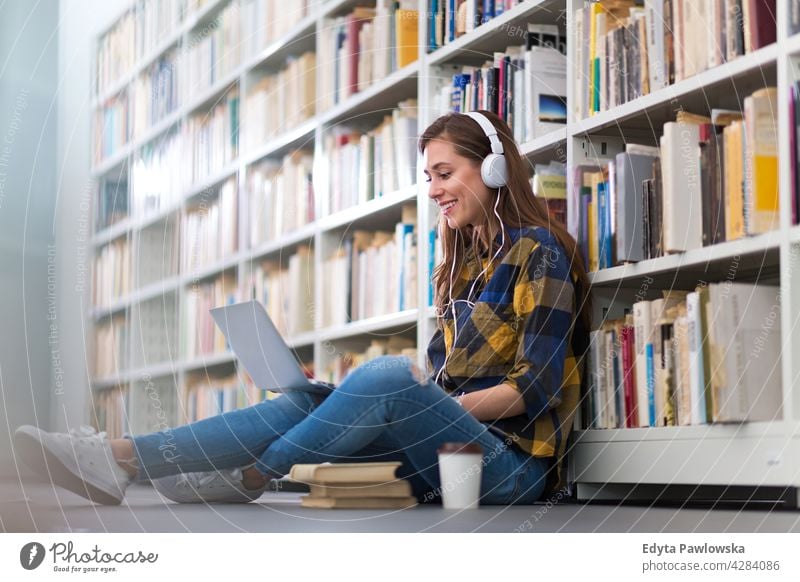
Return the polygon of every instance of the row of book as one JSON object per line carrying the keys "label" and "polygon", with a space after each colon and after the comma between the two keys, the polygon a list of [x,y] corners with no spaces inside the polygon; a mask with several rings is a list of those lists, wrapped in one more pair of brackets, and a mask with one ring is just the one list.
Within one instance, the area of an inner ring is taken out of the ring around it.
{"label": "row of book", "polygon": [[711,118],[679,111],[676,121],[664,124],[659,148],[628,143],[624,152],[600,166],[575,166],[569,201],[568,227],[578,242],[590,271],[698,248],[776,229],[779,225],[776,94],[775,88],[764,88],[745,98],[744,114],[734,111],[714,111]]}
{"label": "row of book", "polygon": [[481,66],[462,66],[459,73],[453,74],[452,83],[441,85],[434,98],[432,108],[440,115],[451,111],[460,112],[487,110],[494,112],[508,123],[518,144],[528,142],[551,131],[564,128],[567,121],[566,87],[567,75],[566,44],[559,41],[561,37],[557,25],[527,24],[526,41],[525,46],[512,46],[501,52],[494,52],[493,57]]}
{"label": "row of book", "polygon": [[254,405],[278,394],[259,389],[248,379],[243,381],[235,374],[220,377],[204,374],[193,379],[187,380],[184,400],[185,422],[193,422],[231,411]]}
{"label": "row of book", "polygon": [[131,289],[130,270],[131,260],[130,247],[127,239],[123,237],[115,240],[103,246],[93,260],[93,279],[91,302],[94,307],[107,307],[115,300],[127,295]]}
{"label": "row of book", "polygon": [[136,369],[165,364],[176,360],[176,355],[180,349],[179,338],[179,321],[178,292],[165,292],[145,301],[134,304],[129,312],[130,335],[131,339],[130,368]]}
{"label": "row of book", "polygon": [[178,54],[175,50],[160,58],[135,78],[130,90],[132,94],[131,99],[132,103],[131,112],[132,119],[131,124],[132,135],[134,139],[139,138],[166,116],[175,111],[184,100],[179,82]]}
{"label": "row of book", "polygon": [[196,272],[206,266],[214,264],[234,254],[238,249],[238,197],[236,179],[231,177],[221,185],[217,194],[209,200],[202,196],[188,209],[181,227],[181,272],[186,273]]}
{"label": "row of book", "polygon": [[190,14],[194,13],[210,0],[137,0],[129,10],[98,41],[96,64],[96,94],[103,93],[133,70],[136,61],[150,55],[160,47],[168,37],[174,33]]}
{"label": "row of book", "polygon": [[567,197],[566,164],[560,162],[552,161],[547,164],[534,164],[534,175],[531,179],[533,194],[537,197],[543,199],[546,205],[550,219],[563,225],[567,224]]}
{"label": "row of book", "polygon": [[249,281],[250,296],[263,304],[281,335],[287,339],[314,329],[315,304],[314,299],[315,269],[313,248],[307,245],[300,245],[282,265],[280,261],[261,261],[252,272]]}
{"label": "row of book", "polygon": [[295,0],[288,9],[285,0],[244,0],[241,5],[242,21],[244,27],[242,31],[244,55],[256,55],[265,49],[271,44],[278,41],[304,19],[313,15],[320,6],[321,0]]}
{"label": "row of book", "polygon": [[123,370],[127,369],[129,341],[128,324],[126,317],[121,314],[117,314],[95,325],[94,332],[94,355],[93,378],[105,378],[113,376]]}
{"label": "row of book", "polygon": [[472,32],[477,27],[505,13],[516,5],[521,4],[523,0],[428,0],[427,8],[429,16],[428,21],[428,50],[433,51],[450,43],[465,34]]}
{"label": "row of book", "polygon": [[189,118],[183,129],[184,144],[191,156],[184,164],[188,164],[191,169],[191,183],[196,183],[223,170],[226,166],[238,157],[239,151],[239,98],[238,87],[234,87],[209,111]]}
{"label": "row of book", "polygon": [[181,73],[186,80],[186,88],[190,95],[197,95],[234,72],[240,63],[241,27],[240,0],[231,0],[212,22],[195,32],[189,40]]}
{"label": "row of book", "polygon": [[110,439],[121,438],[127,430],[127,414],[126,410],[128,390],[127,386],[118,386],[92,392],[92,405],[93,413],[91,421],[93,426],[99,431],[105,431]]}
{"label": "row of book", "polygon": [[224,273],[210,282],[198,283],[189,288],[184,298],[182,324],[181,352],[185,358],[189,360],[202,356],[226,352],[226,339],[214,322],[209,312],[210,309],[238,302],[239,298],[238,284],[235,273]]}
{"label": "row of book", "polygon": [[114,175],[98,181],[96,186],[95,201],[95,223],[94,230],[98,231],[106,228],[128,217],[129,213],[128,182],[127,178],[117,179]]}
{"label": "row of book", "polygon": [[417,100],[410,99],[402,102],[372,131],[362,132],[341,126],[335,127],[323,137],[323,156],[326,161],[325,170],[326,174],[315,180],[319,187],[315,189],[323,204],[322,215],[334,213],[411,186],[416,182],[417,142]]}
{"label": "row of book", "polygon": [[[791,195],[792,223],[796,224],[800,223],[800,214],[797,209],[800,208],[800,173],[797,166],[800,165],[800,114],[798,111],[798,107],[800,100],[800,81],[794,81],[790,87],[789,108],[790,128],[789,132],[790,140],[790,153]],[[800,16],[798,19],[798,28],[800,28]],[[800,13],[800,5],[797,12]]]}
{"label": "row of book", "polygon": [[336,17],[320,31],[316,49],[320,59],[319,110],[325,111],[387,76],[393,72],[410,64],[418,59],[418,18],[417,3],[413,0],[377,0],[374,7],[359,6],[347,15]]}
{"label": "row of book", "polygon": [[130,135],[129,125],[130,121],[129,102],[127,92],[123,92],[118,95],[107,100],[102,107],[96,110],[94,114],[93,133],[93,160],[95,165],[112,156],[128,143]]}
{"label": "row of book", "polygon": [[189,168],[184,163],[183,134],[175,131],[157,140],[149,142],[136,152],[132,165],[130,182],[131,198],[130,204],[132,216],[138,218],[177,207],[182,195],[190,181]]}
{"label": "row of book", "polygon": [[372,339],[366,349],[357,352],[352,350],[334,351],[336,357],[330,359],[321,379],[338,385],[347,375],[350,371],[363,364],[383,355],[404,356],[416,363],[417,353],[416,342],[412,339],[398,335],[393,335],[383,339]]}
{"label": "row of book", "polygon": [[314,189],[312,180],[313,156],[309,151],[297,150],[283,157],[280,163],[269,160],[250,167],[247,176],[249,200],[248,222],[249,226],[249,241],[251,248],[256,248],[262,243],[275,240],[315,220],[315,210]]}
{"label": "row of book", "polygon": [[575,111],[577,118],[581,119],[616,106],[776,42],[775,0],[648,0],[644,6],[636,6],[634,0],[601,0],[596,2],[586,2],[575,14],[574,34],[577,84]]}
{"label": "row of book", "polygon": [[664,298],[634,303],[632,312],[621,319],[605,321],[599,330],[590,333],[588,398],[584,402],[588,428],[620,428],[699,425],[713,423],[780,420],[782,416],[780,299],[778,287],[728,281],[700,285],[693,291],[663,291]]}
{"label": "row of book", "polygon": [[[394,232],[355,230],[351,238],[347,238],[332,256],[323,262],[323,276],[329,289],[323,299],[323,320],[325,325],[342,325],[348,322],[397,312],[417,307],[417,266],[416,214],[414,205],[405,205],[402,212],[401,222],[397,224]],[[374,281],[381,281],[379,286]]]}
{"label": "row of book", "polygon": [[114,25],[114,26],[99,39],[96,54],[96,94],[102,94],[116,82],[130,72],[133,68],[136,58],[135,32],[136,28],[136,15],[134,10],[129,10]]}
{"label": "row of book", "polygon": [[133,282],[134,288],[141,289],[151,284],[177,276],[179,272],[180,254],[180,240],[179,217],[173,214],[140,230],[135,238],[136,246],[133,255],[133,266],[135,277]]}
{"label": "row of book", "polygon": [[251,151],[295,127],[314,116],[317,96],[316,87],[316,54],[311,51],[295,57],[288,58],[286,66],[276,73],[265,76],[253,84],[245,96],[245,115],[248,122],[243,129],[243,141],[246,151]]}

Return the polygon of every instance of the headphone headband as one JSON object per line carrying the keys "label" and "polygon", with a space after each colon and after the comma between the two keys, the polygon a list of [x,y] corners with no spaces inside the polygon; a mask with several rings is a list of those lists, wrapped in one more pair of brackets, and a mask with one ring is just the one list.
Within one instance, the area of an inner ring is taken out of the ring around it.
{"label": "headphone headband", "polygon": [[496,129],[486,116],[479,112],[475,111],[472,111],[465,114],[476,121],[480,126],[489,140],[492,153],[502,155],[504,151],[502,143],[498,137]]}

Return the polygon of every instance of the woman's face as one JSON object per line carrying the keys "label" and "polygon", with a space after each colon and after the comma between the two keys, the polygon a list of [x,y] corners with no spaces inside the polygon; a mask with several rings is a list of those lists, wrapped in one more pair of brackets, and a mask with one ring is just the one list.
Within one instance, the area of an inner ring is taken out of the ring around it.
{"label": "woman's face", "polygon": [[450,229],[462,229],[468,225],[481,226],[488,224],[489,216],[493,216],[493,207],[496,191],[490,189],[483,183],[480,173],[480,166],[465,157],[458,155],[449,141],[438,139],[429,141],[425,150],[426,167],[424,171],[430,184],[429,197],[436,202]]}

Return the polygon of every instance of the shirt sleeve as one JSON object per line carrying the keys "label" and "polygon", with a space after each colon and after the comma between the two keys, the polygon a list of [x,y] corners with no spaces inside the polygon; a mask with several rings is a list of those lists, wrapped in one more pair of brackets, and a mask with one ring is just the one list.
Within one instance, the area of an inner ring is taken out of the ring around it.
{"label": "shirt sleeve", "polygon": [[503,381],[521,393],[525,402],[527,416],[532,420],[561,403],[561,388],[571,336],[574,308],[574,286],[571,278],[568,259],[564,250],[557,244],[539,244],[533,251],[520,271],[514,287],[513,303],[517,338],[517,350],[513,367]]}

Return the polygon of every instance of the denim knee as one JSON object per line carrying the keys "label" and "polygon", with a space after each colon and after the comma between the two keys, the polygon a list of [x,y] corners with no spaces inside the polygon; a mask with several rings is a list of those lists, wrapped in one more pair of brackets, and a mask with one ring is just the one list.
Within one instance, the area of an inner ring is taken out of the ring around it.
{"label": "denim knee", "polygon": [[337,391],[366,396],[378,396],[395,395],[408,390],[417,388],[423,379],[421,374],[411,359],[405,356],[386,355],[375,358],[360,365],[347,376]]}

